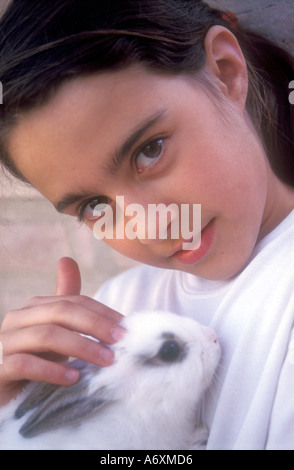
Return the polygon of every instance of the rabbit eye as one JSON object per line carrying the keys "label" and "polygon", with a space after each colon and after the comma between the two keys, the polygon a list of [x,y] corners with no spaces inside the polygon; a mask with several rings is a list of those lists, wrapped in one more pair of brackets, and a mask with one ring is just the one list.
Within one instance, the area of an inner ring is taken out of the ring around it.
{"label": "rabbit eye", "polygon": [[166,362],[173,362],[177,361],[180,357],[182,352],[182,349],[179,344],[175,341],[169,340],[164,343],[160,349],[158,354],[158,358],[163,361]]}

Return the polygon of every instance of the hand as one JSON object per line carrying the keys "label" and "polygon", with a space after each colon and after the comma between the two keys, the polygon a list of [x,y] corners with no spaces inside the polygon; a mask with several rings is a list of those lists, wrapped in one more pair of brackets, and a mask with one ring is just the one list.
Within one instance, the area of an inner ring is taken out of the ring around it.
{"label": "hand", "polygon": [[[60,362],[71,356],[102,366],[107,366],[113,362],[113,353],[106,344],[112,344],[123,336],[124,331],[119,325],[123,315],[90,298],[80,295],[81,283],[79,269],[76,263],[70,258],[61,258],[58,267],[56,296],[50,297],[37,297],[32,299],[21,309],[9,312],[4,318],[0,332],[0,339],[3,349],[3,362],[0,366],[0,406],[11,400],[19,391],[27,380],[42,381],[62,385],[71,385],[79,380],[79,371]],[[81,335],[81,334],[91,336],[100,342]]]}

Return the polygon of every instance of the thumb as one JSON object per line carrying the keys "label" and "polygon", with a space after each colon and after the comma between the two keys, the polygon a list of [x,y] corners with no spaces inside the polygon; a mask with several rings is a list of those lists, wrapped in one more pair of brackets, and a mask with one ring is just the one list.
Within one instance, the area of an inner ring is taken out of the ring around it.
{"label": "thumb", "polygon": [[74,260],[70,258],[65,257],[60,259],[58,265],[57,276],[56,295],[79,295],[81,290],[81,278],[79,269],[78,265]]}

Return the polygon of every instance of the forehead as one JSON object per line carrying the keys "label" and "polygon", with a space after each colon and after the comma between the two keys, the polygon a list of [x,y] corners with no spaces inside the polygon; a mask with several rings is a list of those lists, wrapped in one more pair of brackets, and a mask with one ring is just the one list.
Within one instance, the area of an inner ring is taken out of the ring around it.
{"label": "forehead", "polygon": [[54,204],[67,193],[84,193],[91,194],[104,185],[103,170],[108,162],[139,125],[149,120],[151,116],[159,115],[167,109],[170,116],[178,116],[180,108],[185,115],[185,105],[191,106],[191,91],[197,103],[197,108],[201,107],[200,90],[195,80],[182,76],[172,76],[148,71],[141,66],[133,66],[120,71],[103,73],[77,78],[63,85],[47,104],[22,116],[10,135],[8,146],[11,157],[15,165],[27,180]]}
{"label": "forehead", "polygon": [[[176,99],[175,87],[181,87],[182,79],[177,77],[151,72],[140,66],[133,66],[120,71],[99,73],[70,80],[61,86],[48,103],[19,117],[17,128],[21,131],[43,126],[46,127],[47,134],[62,122],[62,130],[66,129],[66,122],[71,126],[76,122],[81,125],[82,120],[93,115],[100,126],[109,119],[117,119],[123,128],[124,122],[121,116],[136,120],[142,114],[147,113],[162,100],[166,100],[168,96],[170,100]],[[168,93],[167,84],[173,87],[172,94]],[[144,109],[140,109],[140,104],[144,104]],[[116,114],[119,109],[120,115]]]}
{"label": "forehead", "polygon": [[[15,164],[31,183],[35,185],[33,168],[44,164],[48,168],[51,160],[53,164],[54,157],[61,158],[66,164],[70,164],[67,158],[73,161],[73,148],[77,153],[83,152],[85,144],[90,145],[92,136],[96,131],[97,137],[105,136],[105,139],[100,139],[101,144],[111,144],[114,139],[119,139],[127,133],[141,119],[156,111],[167,97],[163,98],[163,93],[167,81],[176,85],[177,79],[148,72],[140,67],[130,67],[129,69],[110,73],[101,73],[91,76],[74,79],[62,86],[54,96],[47,104],[20,117],[18,123],[13,130],[9,142],[9,150]],[[111,134],[111,140],[106,138]],[[169,100],[173,98],[170,94]]]}

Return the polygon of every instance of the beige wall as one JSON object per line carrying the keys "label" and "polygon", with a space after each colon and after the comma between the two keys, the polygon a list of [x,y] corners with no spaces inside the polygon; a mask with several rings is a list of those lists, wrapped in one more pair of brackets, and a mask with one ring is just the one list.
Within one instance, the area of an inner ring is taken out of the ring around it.
{"label": "beige wall", "polygon": [[236,13],[241,24],[256,32],[259,31],[271,39],[274,39],[277,43],[286,48],[294,54],[294,0],[211,0],[207,0],[208,3],[215,7],[225,10],[230,10]]}
{"label": "beige wall", "polygon": [[[1,176],[0,183],[0,317],[10,309],[18,308],[29,298],[34,295],[54,295],[56,268],[58,260],[61,256],[72,256],[77,260],[81,268],[83,283],[83,293],[91,296],[104,280],[126,268],[135,264],[129,260],[108,249],[102,242],[95,240],[90,231],[84,227],[78,227],[77,223],[70,218],[57,214],[50,204],[35,192],[27,189]],[[294,0],[283,1],[271,0],[241,0],[211,0],[210,3],[220,8],[229,9],[238,13],[240,22],[250,26],[256,30],[262,30],[272,38],[273,34],[278,41],[293,50],[294,44]],[[9,1],[0,0],[0,12]]]}
{"label": "beige wall", "polygon": [[8,310],[21,307],[26,300],[35,295],[53,295],[55,290],[56,265],[61,256],[72,256],[79,264],[82,275],[83,294],[93,295],[103,281],[136,263],[109,249],[103,242],[94,238],[90,230],[84,226],[80,226],[74,219],[57,213],[51,204],[34,191],[23,187],[19,183],[8,181],[1,176],[0,183],[2,181],[0,203],[0,318]]}

